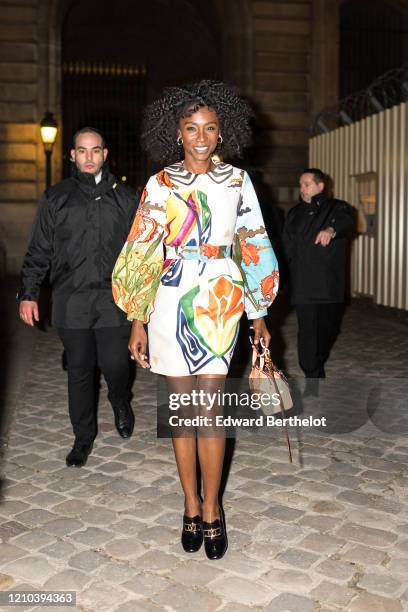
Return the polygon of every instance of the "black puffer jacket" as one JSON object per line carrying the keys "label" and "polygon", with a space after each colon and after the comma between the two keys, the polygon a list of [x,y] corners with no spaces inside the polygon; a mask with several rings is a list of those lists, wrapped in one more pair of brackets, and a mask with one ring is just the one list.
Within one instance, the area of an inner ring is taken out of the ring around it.
{"label": "black puffer jacket", "polygon": [[[355,226],[353,210],[351,206],[344,201],[328,198],[322,193],[312,198],[311,203],[301,202],[290,210],[285,223],[283,235],[283,242],[290,269],[291,301],[295,304],[320,303],[335,303],[343,302],[345,297],[346,255],[347,239],[353,236]],[[331,225],[337,233],[328,245],[324,247],[320,244],[316,245],[315,240],[319,232]]]}
{"label": "black puffer jacket", "polygon": [[111,276],[114,265],[129,232],[137,206],[137,196],[134,190],[116,179],[104,166],[101,180],[97,185],[93,175],[80,172],[74,167],[73,176],[60,182],[46,191],[42,197],[32,230],[28,248],[22,268],[22,288],[18,296],[20,300],[37,300],[42,282],[49,271],[53,297],[52,322],[56,327],[71,328],[113,327],[127,325],[126,316],[113,302],[111,287]]}

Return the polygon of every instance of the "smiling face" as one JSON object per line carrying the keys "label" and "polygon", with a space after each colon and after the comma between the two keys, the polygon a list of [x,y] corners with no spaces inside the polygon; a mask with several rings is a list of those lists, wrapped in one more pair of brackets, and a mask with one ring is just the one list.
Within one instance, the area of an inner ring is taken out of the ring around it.
{"label": "smiling face", "polygon": [[103,147],[102,139],[100,135],[93,132],[85,132],[77,136],[74,149],[71,149],[71,160],[74,161],[79,171],[89,173],[94,175],[98,175],[108,154],[108,150]]}
{"label": "smiling face", "polygon": [[299,182],[300,192],[302,200],[307,203],[311,203],[312,197],[322,192],[325,186],[323,182],[316,182],[313,173],[305,173],[301,175]]}
{"label": "smiling face", "polygon": [[190,116],[181,118],[179,124],[178,136],[182,138],[186,165],[193,167],[198,165],[202,165],[211,161],[211,157],[217,146],[220,133],[220,127],[218,117],[215,111],[211,110],[207,107],[202,107]]}

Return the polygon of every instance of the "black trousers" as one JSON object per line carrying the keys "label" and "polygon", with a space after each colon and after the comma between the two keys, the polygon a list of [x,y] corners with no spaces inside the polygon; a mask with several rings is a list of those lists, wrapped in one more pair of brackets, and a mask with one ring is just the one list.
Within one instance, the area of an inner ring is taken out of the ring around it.
{"label": "black trousers", "polygon": [[337,303],[320,303],[316,304],[295,304],[298,321],[298,353],[299,365],[304,372],[306,377],[317,378],[324,377],[324,365],[328,358],[335,340],[339,332],[342,313],[343,304]]}
{"label": "black trousers", "polygon": [[129,401],[130,394],[128,386],[129,382],[129,361],[128,342],[130,331],[130,326],[88,329],[57,329],[66,353],[67,362],[69,413],[76,441],[82,444],[90,444],[95,438],[97,433],[95,373],[97,365],[102,372],[108,387],[108,397],[114,409]]}

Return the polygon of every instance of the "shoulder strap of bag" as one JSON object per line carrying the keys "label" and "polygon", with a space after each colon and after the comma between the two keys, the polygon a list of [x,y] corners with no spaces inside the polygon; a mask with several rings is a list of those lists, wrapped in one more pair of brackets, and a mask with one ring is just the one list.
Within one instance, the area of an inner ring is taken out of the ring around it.
{"label": "shoulder strap of bag", "polygon": [[260,371],[264,371],[265,360],[268,362],[268,370],[267,374],[276,391],[279,395],[281,399],[280,403],[280,407],[285,429],[286,442],[287,444],[289,459],[290,463],[293,463],[293,459],[291,450],[291,446],[289,437],[285,414],[282,403],[282,398],[277,384],[274,375],[273,376],[274,371],[279,371],[274,364],[271,358],[269,349],[265,347],[262,354],[260,353],[258,347],[254,344],[252,344],[253,349],[252,354],[252,367],[259,367]]}

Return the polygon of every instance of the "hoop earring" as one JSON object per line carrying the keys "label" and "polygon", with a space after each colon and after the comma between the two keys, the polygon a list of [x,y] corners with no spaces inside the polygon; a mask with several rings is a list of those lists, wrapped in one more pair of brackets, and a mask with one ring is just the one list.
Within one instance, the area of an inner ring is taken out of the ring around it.
{"label": "hoop earring", "polygon": [[220,135],[219,135],[217,140],[218,144],[222,144],[223,142],[223,137]]}
{"label": "hoop earring", "polygon": [[183,144],[183,140],[181,136],[179,136],[176,141],[178,146],[182,146]]}

